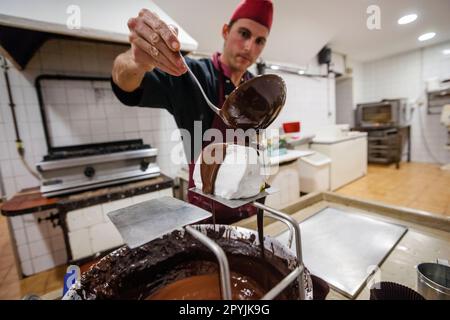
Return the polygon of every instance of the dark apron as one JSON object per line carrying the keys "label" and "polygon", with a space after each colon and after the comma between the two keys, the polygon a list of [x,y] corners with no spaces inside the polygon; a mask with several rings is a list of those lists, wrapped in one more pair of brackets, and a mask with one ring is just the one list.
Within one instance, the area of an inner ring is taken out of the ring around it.
{"label": "dark apron", "polygon": [[[234,209],[232,209],[212,200],[193,192],[188,191],[188,199],[189,203],[193,204],[210,212],[213,213],[214,219],[209,219],[202,222],[207,223],[230,224],[251,216],[257,214],[257,209],[251,205],[247,205]],[[224,138],[226,137],[226,129],[230,129],[216,113],[213,119],[211,128],[219,130]],[[223,71],[219,64],[219,86],[218,90],[219,104],[220,108],[225,101],[224,92],[224,82]],[[189,180],[188,187],[189,189],[196,186],[193,180],[193,173],[195,165],[195,159],[194,162],[189,164]],[[210,142],[203,142],[203,148],[205,148]]]}

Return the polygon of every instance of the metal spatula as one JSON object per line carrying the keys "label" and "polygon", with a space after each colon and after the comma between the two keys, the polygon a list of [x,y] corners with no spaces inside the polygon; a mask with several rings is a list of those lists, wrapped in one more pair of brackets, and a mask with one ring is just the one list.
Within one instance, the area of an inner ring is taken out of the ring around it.
{"label": "metal spatula", "polygon": [[211,213],[198,207],[172,197],[162,197],[147,201],[114,211],[107,214],[121,235],[125,243],[132,249],[138,247],[181,227],[198,222],[211,217]]}

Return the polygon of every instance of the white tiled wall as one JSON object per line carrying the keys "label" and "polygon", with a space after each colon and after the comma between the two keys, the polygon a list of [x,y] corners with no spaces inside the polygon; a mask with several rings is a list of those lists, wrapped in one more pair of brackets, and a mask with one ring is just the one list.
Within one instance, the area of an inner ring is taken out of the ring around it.
{"label": "white tiled wall", "polygon": [[334,78],[327,79],[325,78],[314,78],[304,77],[287,73],[277,72],[286,82],[287,90],[286,104],[280,114],[268,129],[282,127],[282,123],[300,121],[301,123],[301,132],[305,134],[315,133],[317,128],[335,123],[335,112],[336,108],[335,93],[335,82]]}
{"label": "white tiled wall", "polygon": [[[173,117],[165,110],[142,108],[130,108],[123,106],[114,96],[108,84],[65,81],[43,81],[44,100],[46,101],[51,133],[55,146],[84,143],[141,138],[146,142],[159,149],[158,162],[163,173],[175,177],[179,167],[170,162],[170,151],[177,142],[170,141],[172,131],[177,128]],[[59,74],[101,76],[109,77],[113,60],[118,53],[126,50],[124,46],[91,43],[67,40],[50,40],[41,47],[30,62],[25,71],[20,71],[11,66],[9,71],[13,97],[16,109],[20,133],[26,150],[26,158],[32,167],[47,153],[39,107],[33,81],[39,74]],[[3,178],[7,196],[11,197],[15,192],[27,187],[39,186],[39,182],[29,174],[19,159],[15,146],[15,135],[3,74],[0,78],[0,168]]]}
{"label": "white tiled wall", "polygon": [[107,215],[110,212],[130,206],[134,204],[164,196],[172,196],[172,188],[166,189],[102,204],[68,212],[66,221],[69,233],[69,241],[71,246],[72,256],[74,260],[79,259],[122,245],[123,241],[121,236],[110,220]]}
{"label": "white tiled wall", "polygon": [[[107,216],[107,213],[144,201],[164,196],[172,196],[172,188],[162,190],[106,203],[68,212],[66,221],[69,232],[68,236],[74,261],[121,245],[123,241],[121,236]],[[61,227],[54,227],[49,220],[38,220],[49,216],[53,211],[45,211],[37,213],[17,216],[8,218],[13,231],[12,237],[16,247],[22,273],[27,276],[67,263],[67,253],[63,233]]]}
{"label": "white tiled wall", "polygon": [[413,51],[379,60],[361,64],[356,69],[357,73],[354,79],[354,94],[355,106],[357,103],[378,101],[384,98],[407,98],[415,108],[411,119],[412,131],[412,161],[425,162],[436,162],[426,149],[425,142],[426,141],[432,153],[439,162],[450,163],[450,153],[443,148],[447,141],[447,129],[439,123],[440,115],[427,115],[425,105],[418,108],[415,102],[426,102],[425,95],[425,80],[433,77],[444,78],[450,78],[450,57],[442,54],[443,49],[450,47],[450,42],[442,44]]}
{"label": "white tiled wall", "polygon": [[52,223],[47,220],[42,220],[38,223],[38,219],[47,217],[53,212],[49,210],[33,214],[22,215],[9,218],[13,232],[13,236],[22,272],[26,276],[46,270],[55,266],[63,264],[67,262],[67,255],[62,230],[60,226],[53,227]]}

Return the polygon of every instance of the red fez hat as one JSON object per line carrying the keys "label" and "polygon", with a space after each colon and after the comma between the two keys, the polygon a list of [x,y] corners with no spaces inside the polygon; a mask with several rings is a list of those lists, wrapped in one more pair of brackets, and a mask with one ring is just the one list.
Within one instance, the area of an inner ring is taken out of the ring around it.
{"label": "red fez hat", "polygon": [[273,5],[271,0],[243,0],[238,6],[235,10],[230,20],[231,21],[235,21],[242,18],[245,18],[253,20],[265,26],[270,30],[271,28],[273,16]]}

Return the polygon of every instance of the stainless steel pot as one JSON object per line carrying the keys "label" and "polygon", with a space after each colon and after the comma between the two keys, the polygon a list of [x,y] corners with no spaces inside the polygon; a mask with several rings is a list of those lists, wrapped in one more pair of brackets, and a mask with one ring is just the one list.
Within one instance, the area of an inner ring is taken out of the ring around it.
{"label": "stainless steel pot", "polygon": [[445,265],[436,263],[422,263],[417,266],[417,274],[418,272],[417,285],[418,291],[425,299],[432,300],[450,300],[450,266]]}
{"label": "stainless steel pot", "polygon": [[[252,230],[236,226],[222,225],[216,225],[202,224],[192,226],[206,236],[210,230],[218,230],[225,227],[225,231],[222,233],[221,237],[229,239],[240,240],[248,240],[255,245],[259,245],[258,233]],[[265,235],[264,240],[264,247],[278,257],[284,259],[289,270],[294,270],[298,265],[297,259],[286,246],[274,238]],[[67,292],[64,296],[62,300],[73,300],[96,299],[96,296],[91,293],[86,293],[84,289],[80,278]],[[304,295],[306,300],[313,300],[312,281],[311,276],[308,270],[305,269],[304,276],[306,285]],[[120,259],[121,255],[120,253],[126,250],[129,250],[125,245],[101,259],[97,264],[101,264],[110,257]],[[185,229],[182,228],[177,230],[180,238],[184,237],[187,233]],[[82,291],[81,295],[77,292],[78,290]],[[92,268],[86,272],[87,273],[91,272]],[[147,245],[151,245],[150,241]]]}

